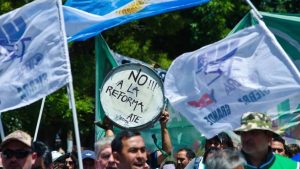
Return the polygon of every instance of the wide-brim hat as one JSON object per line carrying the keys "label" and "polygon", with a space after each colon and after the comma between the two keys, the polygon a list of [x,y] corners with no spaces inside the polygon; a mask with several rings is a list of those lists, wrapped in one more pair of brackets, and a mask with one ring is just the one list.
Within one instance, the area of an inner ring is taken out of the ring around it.
{"label": "wide-brim hat", "polygon": [[270,117],[266,114],[258,112],[246,112],[248,113],[244,113],[241,118],[241,126],[234,131],[235,133],[240,135],[243,131],[244,132],[255,130],[262,130],[267,131],[273,134],[274,135],[280,135],[280,132],[276,131],[272,129],[272,122]]}
{"label": "wide-brim hat", "polygon": [[27,133],[23,131],[19,130],[17,130],[13,132],[8,135],[4,138],[2,144],[1,142],[0,149],[2,150],[4,146],[8,143],[12,141],[18,141],[31,148],[32,146],[32,140],[31,136]]}

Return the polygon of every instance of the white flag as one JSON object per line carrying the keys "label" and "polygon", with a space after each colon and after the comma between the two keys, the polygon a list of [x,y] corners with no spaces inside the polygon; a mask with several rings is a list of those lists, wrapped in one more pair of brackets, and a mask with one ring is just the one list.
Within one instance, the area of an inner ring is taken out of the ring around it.
{"label": "white flag", "polygon": [[173,62],[167,73],[165,80],[165,93],[173,107],[189,120],[199,131],[209,138],[222,131],[233,130],[240,125],[240,118],[243,113],[249,111],[257,111],[264,112],[279,103],[300,91],[300,84],[299,73],[270,31],[266,27],[261,21],[258,25],[242,30],[225,39],[192,52],[181,55]]}
{"label": "white flag", "polygon": [[21,107],[27,105],[40,99],[59,89],[67,83],[71,81],[71,73],[66,39],[62,13],[62,3],[58,0],[37,0],[22,7],[1,16],[0,17],[0,73],[0,110],[1,112]]}

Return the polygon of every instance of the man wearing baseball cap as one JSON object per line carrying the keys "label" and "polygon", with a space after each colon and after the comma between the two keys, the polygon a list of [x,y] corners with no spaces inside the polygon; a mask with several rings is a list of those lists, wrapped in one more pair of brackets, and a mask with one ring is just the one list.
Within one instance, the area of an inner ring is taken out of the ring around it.
{"label": "man wearing baseball cap", "polygon": [[241,150],[247,162],[245,166],[246,169],[295,169],[300,167],[300,164],[291,160],[286,157],[277,154],[273,154],[272,150],[270,146],[272,141],[272,135],[279,135],[271,129],[272,125],[271,118],[265,114],[256,112],[248,112],[243,114],[241,120],[241,126],[234,131],[241,136],[242,150]]}
{"label": "man wearing baseball cap", "polygon": [[82,153],[83,169],[93,169],[96,167],[94,166],[95,160],[95,152],[90,150],[84,150]]}
{"label": "man wearing baseball cap", "polygon": [[23,131],[19,130],[17,130],[10,134],[4,138],[2,144],[1,142],[0,148],[2,152],[1,156],[2,158],[3,168],[6,169],[31,169],[31,168],[35,161],[37,157],[36,153],[32,151],[32,140],[31,136],[27,133]]}

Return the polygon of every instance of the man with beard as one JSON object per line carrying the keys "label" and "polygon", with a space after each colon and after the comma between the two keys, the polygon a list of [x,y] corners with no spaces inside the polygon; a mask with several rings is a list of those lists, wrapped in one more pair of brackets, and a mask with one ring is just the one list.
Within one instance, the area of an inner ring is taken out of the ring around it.
{"label": "man with beard", "polygon": [[143,139],[139,132],[129,131],[124,130],[126,131],[121,131],[114,139],[112,142],[111,147],[112,147],[113,155],[119,169],[141,169],[148,168],[146,164],[147,157],[145,144]]}
{"label": "man with beard", "polygon": [[32,151],[32,140],[31,136],[27,133],[23,131],[17,130],[7,136],[3,139],[3,141],[0,146],[2,153],[2,158],[3,168],[6,169],[31,169],[32,165],[34,164],[37,157],[36,153]]}
{"label": "man with beard", "polygon": [[241,126],[234,131],[241,136],[242,150],[241,150],[246,160],[245,168],[248,169],[297,169],[300,165],[286,157],[277,154],[273,154],[270,146],[272,141],[272,135],[279,135],[272,130],[272,122],[270,117],[265,114],[256,112],[248,112],[242,115],[241,122]]}
{"label": "man with beard", "polygon": [[203,155],[195,158],[191,160],[185,168],[186,169],[204,169],[205,167],[206,160],[211,157],[211,155],[217,151],[225,149],[234,149],[233,141],[232,140],[230,136],[225,132],[222,132],[209,139],[206,139],[205,142],[204,149],[205,151]]}

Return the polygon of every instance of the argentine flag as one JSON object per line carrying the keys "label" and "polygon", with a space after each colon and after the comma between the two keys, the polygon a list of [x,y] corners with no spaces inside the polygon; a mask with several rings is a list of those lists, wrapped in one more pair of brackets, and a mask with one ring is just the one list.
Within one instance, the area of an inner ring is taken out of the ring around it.
{"label": "argentine flag", "polygon": [[82,41],[97,35],[104,30],[142,18],[160,14],[168,12],[191,7],[203,4],[208,2],[211,0],[99,0],[68,0],[65,4],[64,8],[64,12],[66,25],[66,30],[69,41],[77,40]]}

